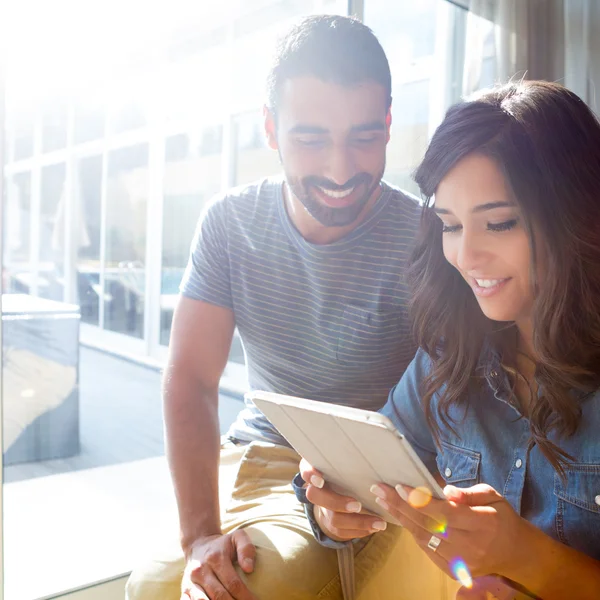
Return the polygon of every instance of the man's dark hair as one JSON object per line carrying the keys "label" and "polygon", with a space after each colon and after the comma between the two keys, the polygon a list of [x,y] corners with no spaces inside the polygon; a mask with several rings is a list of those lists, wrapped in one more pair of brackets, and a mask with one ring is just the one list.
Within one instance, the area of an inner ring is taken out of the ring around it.
{"label": "man's dark hair", "polygon": [[312,76],[327,82],[350,86],[369,81],[382,85],[386,94],[386,109],[391,105],[391,76],[388,61],[383,49],[371,29],[355,18],[335,15],[315,15],[306,17],[298,22],[279,40],[275,51],[274,60],[267,79],[268,108],[276,115],[279,102],[279,96],[282,84],[287,80],[295,77]]}

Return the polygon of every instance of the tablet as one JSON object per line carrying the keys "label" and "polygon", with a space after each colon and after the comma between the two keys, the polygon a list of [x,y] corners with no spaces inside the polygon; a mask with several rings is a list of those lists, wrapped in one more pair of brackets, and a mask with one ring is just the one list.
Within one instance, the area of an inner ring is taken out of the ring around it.
{"label": "tablet", "polygon": [[365,509],[380,516],[389,523],[400,524],[375,502],[375,497],[370,491],[371,485],[383,482],[393,487],[398,484],[427,488],[435,498],[445,499],[442,490],[403,435],[398,432],[390,420],[379,413],[317,401],[260,391],[255,391],[248,394],[249,399],[257,406],[297,452],[322,473],[325,480],[336,492],[352,497],[359,501]]}

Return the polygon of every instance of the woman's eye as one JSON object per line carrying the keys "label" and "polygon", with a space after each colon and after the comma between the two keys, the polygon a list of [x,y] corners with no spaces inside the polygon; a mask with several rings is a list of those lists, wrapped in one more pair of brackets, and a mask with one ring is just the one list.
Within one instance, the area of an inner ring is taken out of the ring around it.
{"label": "woman's eye", "polygon": [[494,232],[501,232],[510,230],[514,228],[517,224],[518,220],[516,219],[512,219],[501,223],[494,224],[492,223],[488,223],[487,229]]}
{"label": "woman's eye", "polygon": [[442,227],[442,232],[445,233],[454,233],[460,230],[461,226],[459,225],[449,225],[443,224]]}

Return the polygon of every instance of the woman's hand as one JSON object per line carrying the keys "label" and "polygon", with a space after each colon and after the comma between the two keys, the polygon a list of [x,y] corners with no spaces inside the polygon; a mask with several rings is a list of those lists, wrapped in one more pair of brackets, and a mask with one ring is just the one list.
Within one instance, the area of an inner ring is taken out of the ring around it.
{"label": "woman's hand", "polygon": [[[479,484],[465,490],[448,485],[444,491],[449,502],[434,499],[425,491],[399,486],[394,489],[384,484],[371,488],[379,505],[400,521],[405,528],[409,530],[430,558],[443,570],[464,584],[470,578],[494,573],[502,575],[510,571],[515,560],[522,560],[520,549],[526,546],[524,538],[528,531],[522,519],[499,493],[487,484]],[[461,565],[461,560],[466,567],[461,574],[457,572]]]}
{"label": "woman's hand", "polygon": [[306,483],[306,497],[314,506],[315,518],[321,529],[328,537],[337,541],[345,541],[357,538],[365,537],[379,531],[385,530],[388,524],[379,517],[363,513],[361,504],[353,498],[335,493],[324,480],[322,474],[315,470],[308,462],[303,459],[300,464],[300,471],[303,479]]}

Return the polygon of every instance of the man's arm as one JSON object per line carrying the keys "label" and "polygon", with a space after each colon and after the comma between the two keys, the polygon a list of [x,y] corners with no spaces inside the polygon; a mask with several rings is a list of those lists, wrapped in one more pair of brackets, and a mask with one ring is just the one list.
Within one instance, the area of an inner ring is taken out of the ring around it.
{"label": "man's arm", "polygon": [[168,361],[163,380],[163,397],[167,455],[179,510],[182,548],[188,556],[192,545],[198,538],[221,533],[220,524],[218,486],[219,443],[218,394],[219,381],[227,361],[234,329],[234,318],[232,310],[182,296],[174,313]]}

